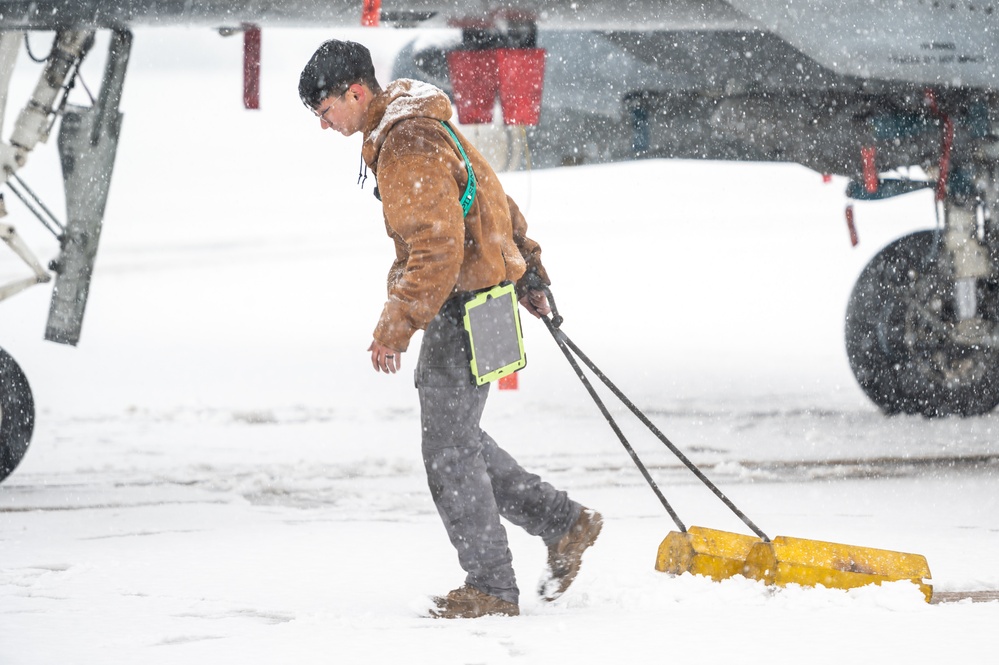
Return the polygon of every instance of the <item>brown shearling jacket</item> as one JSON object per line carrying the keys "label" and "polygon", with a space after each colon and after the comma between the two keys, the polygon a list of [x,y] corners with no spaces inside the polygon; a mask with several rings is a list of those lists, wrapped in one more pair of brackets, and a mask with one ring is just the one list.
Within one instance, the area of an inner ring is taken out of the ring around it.
{"label": "brown shearling jacket", "polygon": [[441,121],[449,121],[452,114],[450,101],[440,89],[426,83],[401,78],[391,84],[371,101],[362,148],[363,160],[376,175],[387,232],[395,243],[396,257],[388,274],[388,297],[373,335],[377,343],[404,352],[417,329],[424,329],[453,294],[491,287],[505,280],[516,282],[532,268],[546,284],[550,282],[540,260],[541,246],[526,236],[527,223],[515,203],[505,193],[498,177],[480,153],[455,129],[477,178],[477,195],[466,218],[458,198],[464,193],[468,177],[464,160]]}

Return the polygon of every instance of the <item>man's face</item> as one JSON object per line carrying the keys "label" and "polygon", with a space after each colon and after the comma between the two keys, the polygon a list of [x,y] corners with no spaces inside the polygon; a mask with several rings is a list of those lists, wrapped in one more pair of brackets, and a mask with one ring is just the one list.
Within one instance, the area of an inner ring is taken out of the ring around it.
{"label": "man's face", "polygon": [[362,102],[365,98],[363,90],[358,84],[354,84],[341,94],[332,94],[323,100],[313,109],[320,121],[322,129],[332,128],[345,136],[349,136],[363,129],[365,106]]}

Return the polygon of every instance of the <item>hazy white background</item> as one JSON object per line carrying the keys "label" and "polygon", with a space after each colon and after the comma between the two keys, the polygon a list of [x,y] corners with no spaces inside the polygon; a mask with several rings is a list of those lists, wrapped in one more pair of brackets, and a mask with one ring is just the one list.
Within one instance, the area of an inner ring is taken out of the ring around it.
{"label": "hazy white background", "polygon": [[[429,595],[455,588],[463,577],[424,485],[411,353],[398,377],[375,374],[365,350],[381,307],[391,250],[371,188],[356,186],[360,140],[324,131],[297,98],[297,74],[318,43],[334,33],[370,42],[385,80],[392,52],[412,36],[404,32],[264,31],[262,111],[241,109],[241,41],[202,30],[139,30],[122,105],[126,117],[81,345],[72,349],[42,341],[50,287],[39,287],[0,305],[0,341],[29,375],[39,412],[33,445],[19,469],[0,488],[0,664],[229,662],[594,663],[638,659],[764,662],[791,652],[814,662],[931,662],[994,653],[999,603],[927,605],[911,584],[858,590],[772,589],[739,578],[718,584],[691,577],[671,578],[652,570],[658,543],[673,527],[539,322],[525,324],[529,362],[516,392],[494,392],[485,420],[489,432],[526,465],[604,514],[608,523],[570,594],[545,606],[532,593],[546,556],[540,543],[509,529],[523,597],[521,618],[442,623],[419,617]],[[995,416],[962,420],[884,419],[855,386],[842,346],[843,317],[852,283],[874,252],[903,233],[933,225],[930,194],[856,207],[861,246],[851,249],[843,215],[843,185],[798,166],[652,161],[503,175],[508,191],[524,209],[545,257],[568,334],[770,535],[790,535],[926,554],[939,590],[999,588],[995,468],[907,464],[905,458],[996,454]],[[614,410],[686,523],[744,532],[744,527],[619,408]],[[62,210],[54,136],[21,174],[57,210]],[[46,262],[55,255],[55,242],[8,196],[12,221]],[[27,65],[12,95],[14,116],[39,70]],[[897,457],[891,466],[829,465],[826,461]],[[0,253],[2,279],[24,272],[8,253]],[[100,82],[100,56],[84,72],[92,89]]]}

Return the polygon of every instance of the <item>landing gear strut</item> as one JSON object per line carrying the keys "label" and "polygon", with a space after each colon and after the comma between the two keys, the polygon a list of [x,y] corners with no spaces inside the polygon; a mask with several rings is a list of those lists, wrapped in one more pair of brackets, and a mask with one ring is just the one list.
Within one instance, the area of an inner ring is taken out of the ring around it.
{"label": "landing gear strut", "polygon": [[[90,107],[68,104],[68,96],[82,63],[94,42],[94,32],[83,30],[59,30],[31,98],[19,115],[9,143],[0,142],[0,179],[60,242],[60,256],[48,267],[56,274],[45,339],[74,345],[78,342],[99,240],[122,119],[119,104],[132,41],[131,33],[120,29],[112,32],[100,93]],[[23,372],[7,353],[0,350],[0,482],[11,473],[25,456],[32,434],[35,415],[31,391]],[[17,175],[36,146],[46,141],[60,116],[58,148],[62,167],[67,211],[66,225],[62,224]],[[9,224],[0,224],[0,237],[31,269],[34,275],[0,287],[0,301],[33,285],[51,280],[49,274]],[[22,41],[21,34],[0,31],[0,126],[15,58]],[[7,214],[0,194],[0,216]]]}
{"label": "landing gear strut", "polygon": [[[999,173],[994,132],[989,129],[987,106],[954,97],[946,107],[932,90],[925,96],[935,122],[942,128],[941,150],[934,183],[938,230],[918,232],[899,239],[880,252],[863,271],[850,297],[846,325],[846,342],[850,366],[864,392],[886,413],[918,413],[931,416],[986,414],[999,404],[999,274],[996,269],[999,256],[996,234],[986,202],[996,200]],[[877,180],[873,159],[864,165],[866,180]],[[879,182],[872,182],[868,192],[877,191]]]}

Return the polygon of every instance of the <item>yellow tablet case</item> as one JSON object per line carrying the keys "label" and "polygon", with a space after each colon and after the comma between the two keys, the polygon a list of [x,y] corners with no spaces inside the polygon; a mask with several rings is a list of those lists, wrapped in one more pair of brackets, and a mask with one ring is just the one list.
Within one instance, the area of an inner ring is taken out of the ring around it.
{"label": "yellow tablet case", "polygon": [[468,336],[471,374],[476,385],[483,385],[515,372],[527,365],[515,286],[508,281],[497,286],[473,293],[464,303],[462,311],[464,328]]}

